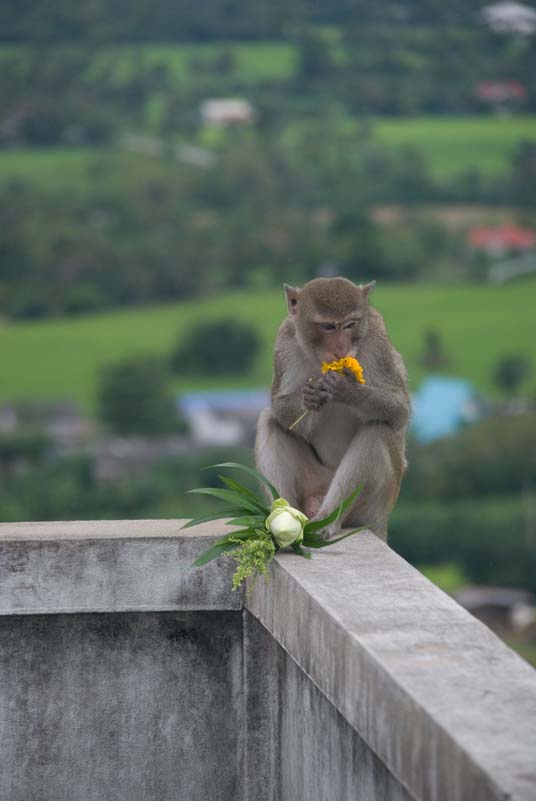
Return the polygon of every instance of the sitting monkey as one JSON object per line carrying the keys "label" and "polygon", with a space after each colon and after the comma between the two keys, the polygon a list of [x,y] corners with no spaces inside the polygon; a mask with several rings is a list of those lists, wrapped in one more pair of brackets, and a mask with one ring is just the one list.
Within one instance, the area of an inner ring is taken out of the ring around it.
{"label": "sitting monkey", "polygon": [[[310,517],[322,518],[332,512],[359,484],[363,485],[360,497],[341,519],[326,530],[326,536],[332,536],[344,526],[368,525],[376,535],[386,541],[388,519],[398,496],[402,476],[405,470],[405,434],[410,412],[406,371],[402,358],[389,341],[382,316],[369,306],[368,298],[376,282],[358,286],[344,278],[316,278],[299,289],[285,285],[288,313],[277,334],[274,352],[274,369],[270,407],[259,416],[255,449],[257,467],[276,487],[283,497]],[[321,364],[347,356],[356,357],[363,367],[365,384],[359,384],[350,371],[321,373]],[[293,430],[288,430],[305,409],[310,410]]]}

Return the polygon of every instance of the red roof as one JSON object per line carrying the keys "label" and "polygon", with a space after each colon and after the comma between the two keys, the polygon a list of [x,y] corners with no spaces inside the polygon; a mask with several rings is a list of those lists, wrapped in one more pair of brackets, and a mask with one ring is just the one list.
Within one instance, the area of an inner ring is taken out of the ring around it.
{"label": "red roof", "polygon": [[525,87],[517,81],[481,81],[476,83],[475,88],[475,93],[478,98],[484,101],[491,102],[502,102],[513,99],[522,100],[526,98],[527,94]]}
{"label": "red roof", "polygon": [[530,229],[525,228],[512,224],[505,224],[498,226],[484,226],[474,227],[468,232],[467,239],[469,245],[475,249],[494,250],[527,250],[536,246],[536,234]]}

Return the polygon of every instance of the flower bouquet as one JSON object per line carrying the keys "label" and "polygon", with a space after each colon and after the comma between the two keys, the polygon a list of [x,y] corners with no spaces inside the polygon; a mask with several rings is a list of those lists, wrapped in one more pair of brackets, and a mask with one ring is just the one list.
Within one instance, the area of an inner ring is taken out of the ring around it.
{"label": "flower bouquet", "polygon": [[241,526],[239,530],[223,536],[196,559],[192,566],[200,567],[224,554],[229,554],[235,561],[237,565],[233,578],[233,590],[238,589],[247,578],[251,577],[253,582],[260,575],[266,574],[269,563],[280,549],[289,546],[296,554],[310,559],[312,554],[303,548],[317,549],[327,547],[364,529],[366,525],[329,540],[323,539],[321,532],[325,527],[339,519],[346,509],[354,503],[361,490],[360,486],[329,515],[319,520],[309,520],[305,514],[289,505],[265,476],[253,468],[236,462],[224,462],[211,467],[233,468],[249,474],[266,486],[273,500],[271,504],[251,490],[232,478],[219,475],[226,488],[201,487],[188,492],[214,496],[228,505],[219,512],[196,517],[182,527],[187,528],[201,523],[226,517],[226,525]]}

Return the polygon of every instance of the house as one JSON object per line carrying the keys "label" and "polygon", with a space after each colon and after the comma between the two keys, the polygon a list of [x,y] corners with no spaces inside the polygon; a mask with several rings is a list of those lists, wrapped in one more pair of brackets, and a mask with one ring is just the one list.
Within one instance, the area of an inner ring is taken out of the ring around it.
{"label": "house", "polygon": [[499,2],[484,7],[481,11],[479,16],[482,22],[496,32],[507,33],[515,33],[525,35],[533,34],[536,30],[536,10],[532,7],[528,5],[516,2]]}
{"label": "house", "polygon": [[425,443],[451,435],[464,426],[476,422],[484,416],[484,404],[477,395],[470,382],[465,380],[447,376],[431,375],[424,380],[418,392],[413,395],[412,402],[412,416],[410,426],[410,431],[420,443]]}
{"label": "house", "polygon": [[474,91],[476,97],[481,101],[497,109],[506,107],[514,104],[523,102],[527,97],[527,92],[524,86],[517,81],[480,81],[475,84]]}
{"label": "house", "polygon": [[473,251],[480,251],[492,256],[500,256],[508,252],[518,253],[532,250],[536,245],[536,235],[534,230],[511,223],[507,223],[499,226],[475,226],[468,231],[466,242]]}
{"label": "house", "polygon": [[241,125],[253,123],[255,116],[255,111],[252,104],[247,100],[239,98],[222,98],[220,99],[208,99],[203,102],[200,107],[200,112],[204,123],[208,125],[223,127],[233,125]]}
{"label": "house", "polygon": [[257,420],[261,410],[270,404],[269,393],[264,390],[222,390],[218,391],[192,392],[182,395],[177,401],[177,406],[189,425],[194,442],[199,445],[211,445],[232,446],[253,442]]}

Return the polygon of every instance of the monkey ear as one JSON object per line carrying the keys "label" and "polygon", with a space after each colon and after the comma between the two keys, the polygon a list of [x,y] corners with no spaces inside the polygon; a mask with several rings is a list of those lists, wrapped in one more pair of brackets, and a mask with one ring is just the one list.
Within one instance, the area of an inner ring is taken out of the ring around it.
{"label": "monkey ear", "polygon": [[290,314],[295,314],[297,306],[298,300],[300,290],[287,284],[284,284],[286,298],[288,310]]}
{"label": "monkey ear", "polygon": [[361,286],[361,288],[363,292],[364,297],[367,298],[372,292],[376,284],[375,280]]}

